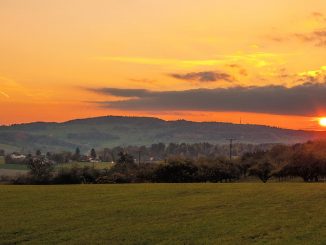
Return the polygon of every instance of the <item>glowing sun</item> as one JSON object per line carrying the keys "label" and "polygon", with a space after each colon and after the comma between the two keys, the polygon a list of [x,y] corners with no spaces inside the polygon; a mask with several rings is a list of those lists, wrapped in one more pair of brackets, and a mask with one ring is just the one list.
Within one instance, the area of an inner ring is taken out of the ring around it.
{"label": "glowing sun", "polygon": [[322,117],[324,118],[320,118],[319,121],[320,126],[326,127],[326,117]]}

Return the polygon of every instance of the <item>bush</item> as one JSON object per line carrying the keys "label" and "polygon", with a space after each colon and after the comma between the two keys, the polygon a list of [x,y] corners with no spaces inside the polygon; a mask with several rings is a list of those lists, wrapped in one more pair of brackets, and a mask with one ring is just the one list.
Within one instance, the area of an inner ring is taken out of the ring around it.
{"label": "bush", "polygon": [[152,182],[153,180],[154,173],[158,165],[150,163],[146,163],[144,164],[140,164],[142,165],[138,166],[136,173],[136,181],[139,182]]}
{"label": "bush", "polygon": [[71,168],[66,168],[60,169],[56,176],[54,178],[53,182],[56,184],[78,184],[82,183],[82,179],[81,178],[79,169],[77,167],[73,167]]}
{"label": "bush", "polygon": [[12,177],[11,179],[11,183],[17,185],[22,185],[35,184],[35,180],[31,175],[27,174],[23,175],[19,175],[15,177]]}
{"label": "bush", "polygon": [[203,159],[199,164],[199,170],[198,177],[201,182],[230,182],[239,179],[240,175],[240,170],[238,166],[232,162],[224,159]]}
{"label": "bush", "polygon": [[96,183],[97,178],[100,176],[100,171],[94,168],[88,167],[87,166],[81,169],[80,178],[81,176],[82,183],[88,184],[92,183]]}
{"label": "bush", "polygon": [[197,179],[197,174],[198,170],[197,166],[194,165],[192,161],[188,160],[183,160],[173,159],[168,162],[168,164],[163,164],[159,165],[157,169],[153,172],[153,180],[157,182],[179,183],[183,183],[196,181]]}
{"label": "bush", "polygon": [[96,181],[97,184],[113,184],[115,183],[113,179],[111,177],[107,176],[101,176],[97,178]]}
{"label": "bush", "polygon": [[66,168],[60,169],[56,176],[54,177],[53,182],[57,184],[79,184],[84,183],[86,184],[97,183],[97,180],[101,174],[100,171],[90,167],[79,168],[75,166],[71,168]]}

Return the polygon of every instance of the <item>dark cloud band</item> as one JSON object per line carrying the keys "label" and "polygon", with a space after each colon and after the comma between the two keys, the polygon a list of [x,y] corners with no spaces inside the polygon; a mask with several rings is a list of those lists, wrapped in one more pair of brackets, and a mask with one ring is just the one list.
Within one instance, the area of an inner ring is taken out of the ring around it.
{"label": "dark cloud band", "polygon": [[106,88],[91,90],[99,93],[122,97],[125,99],[118,101],[106,101],[98,103],[104,107],[113,108],[123,110],[160,111],[175,111],[179,110],[200,111],[237,111],[261,113],[311,116],[315,116],[318,109],[326,108],[326,83],[307,83],[305,84],[289,88],[282,86],[244,87],[240,87],[209,89],[196,89],[180,91],[155,91],[136,89],[128,89]]}

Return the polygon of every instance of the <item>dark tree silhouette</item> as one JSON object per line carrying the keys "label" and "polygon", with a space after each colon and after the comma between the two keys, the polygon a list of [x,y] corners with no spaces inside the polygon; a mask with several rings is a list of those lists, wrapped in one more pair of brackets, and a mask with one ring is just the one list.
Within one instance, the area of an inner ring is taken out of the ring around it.
{"label": "dark tree silhouette", "polygon": [[134,157],[131,155],[125,152],[121,152],[118,154],[119,158],[117,161],[117,163],[122,164],[134,164]]}
{"label": "dark tree silhouette", "polygon": [[92,148],[90,154],[90,156],[94,159],[96,159],[97,155],[95,150],[96,149]]}
{"label": "dark tree silhouette", "polygon": [[38,149],[36,152],[36,156],[41,156],[42,152],[41,154],[41,150]]}
{"label": "dark tree silhouette", "polygon": [[275,169],[275,167],[270,160],[271,159],[265,158],[261,159],[254,165],[254,166],[250,168],[250,175],[252,175],[256,176],[264,183],[265,183],[273,176],[273,172]]}
{"label": "dark tree silhouette", "polygon": [[38,158],[30,158],[27,165],[30,170],[30,174],[34,180],[35,183],[45,183],[49,182],[52,175],[54,169],[52,163],[44,159]]}
{"label": "dark tree silhouette", "polygon": [[79,155],[78,156],[80,155],[80,150],[78,146],[75,151],[75,155]]}
{"label": "dark tree silhouette", "polygon": [[80,150],[78,146],[75,150],[75,152],[73,156],[73,160],[78,161],[80,160],[81,156]]}

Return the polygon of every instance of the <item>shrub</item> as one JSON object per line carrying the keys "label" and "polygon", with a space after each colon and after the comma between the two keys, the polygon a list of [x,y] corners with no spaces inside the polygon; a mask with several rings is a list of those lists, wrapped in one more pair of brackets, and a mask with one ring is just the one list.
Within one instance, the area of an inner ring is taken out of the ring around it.
{"label": "shrub", "polygon": [[10,181],[11,181],[12,184],[18,185],[22,185],[35,184],[35,180],[32,176],[28,174],[23,174],[25,175],[19,175],[15,177],[11,177]]}
{"label": "shrub", "polygon": [[71,168],[63,168],[59,170],[57,174],[54,178],[53,182],[56,184],[78,184],[82,183],[82,179],[81,178],[79,169],[77,167],[73,167]]}
{"label": "shrub", "polygon": [[54,176],[53,182],[57,184],[79,184],[84,183],[86,184],[97,183],[97,180],[100,176],[100,171],[90,167],[79,168],[75,166],[71,168],[66,168],[60,169],[55,177]]}
{"label": "shrub", "polygon": [[199,166],[198,179],[202,182],[230,182],[239,179],[240,175],[240,170],[238,166],[232,162],[224,159],[206,159],[200,161]]}
{"label": "shrub", "polygon": [[87,167],[82,168],[80,173],[80,177],[82,181],[82,183],[88,184],[91,183],[96,183],[96,179],[100,176],[100,171],[94,168],[89,167],[85,166]]}
{"label": "shrub", "polygon": [[96,181],[97,184],[113,184],[115,183],[113,179],[109,176],[101,176],[97,178]]}
{"label": "shrub", "polygon": [[159,165],[155,171],[153,173],[153,180],[157,182],[181,183],[191,182],[196,181],[197,177],[198,168],[194,165],[192,161],[188,160],[173,159],[168,162],[168,164],[163,164]]}
{"label": "shrub", "polygon": [[140,164],[142,165],[138,166],[136,173],[136,182],[149,182],[153,181],[153,179],[154,173],[158,165],[150,163],[146,163],[144,164]]}

